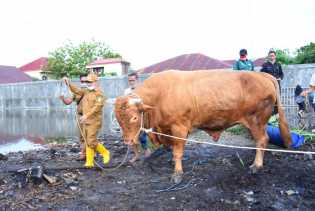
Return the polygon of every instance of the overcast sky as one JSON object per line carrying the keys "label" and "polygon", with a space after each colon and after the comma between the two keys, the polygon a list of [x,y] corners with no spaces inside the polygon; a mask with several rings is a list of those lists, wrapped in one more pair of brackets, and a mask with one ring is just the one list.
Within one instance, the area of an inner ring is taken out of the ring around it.
{"label": "overcast sky", "polygon": [[110,1],[104,0],[19,0],[9,0],[0,2],[0,25],[1,29],[0,50],[0,65],[7,65],[20,66],[42,56],[47,56],[49,52],[61,46],[68,40],[78,43],[82,41],[93,39],[104,42],[130,62],[135,70],[185,53],[201,53],[217,59],[234,59],[238,57],[238,53],[241,48],[248,48],[249,58],[256,58],[264,56],[270,48],[286,48],[293,50],[312,41],[315,42],[315,0],[216,0],[114,0]]}

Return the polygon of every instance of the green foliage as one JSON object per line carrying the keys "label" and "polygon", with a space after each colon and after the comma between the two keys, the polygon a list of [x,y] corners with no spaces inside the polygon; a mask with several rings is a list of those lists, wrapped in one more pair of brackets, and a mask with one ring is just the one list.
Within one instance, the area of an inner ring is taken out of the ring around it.
{"label": "green foliage", "polygon": [[292,56],[291,55],[289,50],[287,49],[282,49],[284,50],[278,49],[274,51],[276,51],[277,59],[277,61],[281,63],[281,64],[290,65],[288,64],[293,64],[294,62],[294,57]]}
{"label": "green foliage", "polygon": [[247,136],[248,132],[248,129],[246,128],[242,125],[236,125],[227,129],[226,130],[226,131],[231,133],[235,135],[244,135],[246,134]]}
{"label": "green foliage", "polygon": [[315,43],[312,42],[308,45],[306,45],[302,47],[297,50],[297,55],[295,59],[295,63],[299,64],[310,63],[315,63]]}
{"label": "green foliage", "polygon": [[60,79],[64,76],[73,77],[77,77],[81,74],[86,72],[86,65],[90,63],[100,57],[103,58],[113,58],[122,57],[118,53],[114,53],[105,43],[99,42],[92,40],[93,41],[83,42],[75,46],[70,40],[64,46],[57,49],[49,53],[48,63],[44,70],[49,76],[56,79]]}

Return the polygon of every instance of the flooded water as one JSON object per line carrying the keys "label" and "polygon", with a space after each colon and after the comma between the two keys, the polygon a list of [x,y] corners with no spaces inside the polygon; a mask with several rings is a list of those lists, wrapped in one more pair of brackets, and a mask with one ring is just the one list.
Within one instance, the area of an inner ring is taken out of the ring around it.
{"label": "flooded water", "polygon": [[15,139],[12,139],[6,143],[2,144],[1,142],[6,142],[6,140],[5,139],[1,139],[1,140],[0,151],[1,154],[6,154],[10,152],[26,151],[30,150],[39,149],[45,148],[40,144],[37,144],[32,141],[32,139],[28,139],[23,137]]}
{"label": "flooded water", "polygon": [[[6,110],[0,111],[0,153],[4,153],[16,151],[23,151],[36,148],[52,142],[66,142],[75,139],[79,136],[79,131],[77,127],[74,109],[64,108],[66,109],[54,110],[50,111],[46,110]],[[103,126],[100,132],[100,134],[116,132],[112,126],[112,103],[107,103],[104,109],[103,122]]]}

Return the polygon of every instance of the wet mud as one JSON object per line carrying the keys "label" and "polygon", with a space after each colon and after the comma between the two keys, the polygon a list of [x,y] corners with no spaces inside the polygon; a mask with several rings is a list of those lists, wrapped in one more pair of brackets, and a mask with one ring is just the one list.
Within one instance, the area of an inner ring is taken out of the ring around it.
{"label": "wet mud", "polygon": [[[254,175],[249,171],[249,167],[254,160],[255,152],[250,150],[238,150],[215,147],[203,144],[187,144],[183,164],[185,172],[183,182],[175,186],[170,179],[173,169],[171,153],[161,149],[150,159],[142,159],[134,164],[126,163],[119,168],[113,171],[109,169],[117,166],[126,154],[127,148],[122,143],[119,137],[104,135],[101,140],[112,153],[112,160],[108,166],[103,166],[100,157],[95,158],[103,168],[85,169],[83,161],[77,161],[79,146],[75,143],[51,145],[45,149],[40,149],[35,151],[10,153],[0,157],[0,210],[10,210],[14,209],[29,210],[315,210],[315,161],[311,155],[302,155],[265,152],[264,168]],[[238,136],[225,133],[221,139],[221,143],[230,142],[237,144],[248,143],[252,144],[250,137]],[[315,151],[314,143],[306,143],[300,150]],[[196,137],[209,141],[209,137],[197,133]],[[42,177],[44,173],[50,181]]]}

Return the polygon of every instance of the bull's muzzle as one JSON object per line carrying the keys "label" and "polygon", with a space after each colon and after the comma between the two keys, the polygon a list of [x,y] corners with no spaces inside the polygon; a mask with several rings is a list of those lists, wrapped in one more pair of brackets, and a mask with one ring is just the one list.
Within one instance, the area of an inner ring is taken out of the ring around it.
{"label": "bull's muzzle", "polygon": [[124,139],[124,143],[127,145],[130,145],[128,146],[134,145],[134,141],[131,139]]}

